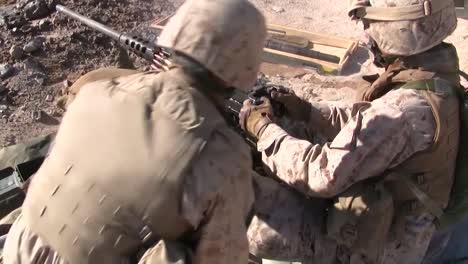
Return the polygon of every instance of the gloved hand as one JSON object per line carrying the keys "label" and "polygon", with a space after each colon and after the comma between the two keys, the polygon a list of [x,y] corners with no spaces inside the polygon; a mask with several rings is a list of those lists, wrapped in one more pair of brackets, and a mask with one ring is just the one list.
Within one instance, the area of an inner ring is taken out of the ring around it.
{"label": "gloved hand", "polygon": [[298,121],[305,121],[305,122],[309,121],[311,107],[310,103],[300,98],[295,94],[293,90],[283,87],[272,87],[267,89],[272,99],[283,104],[286,109],[288,116],[292,119]]}
{"label": "gloved hand", "polygon": [[257,139],[259,139],[267,125],[273,122],[273,109],[271,103],[269,99],[265,97],[260,97],[261,104],[256,105],[249,99],[245,100],[239,114],[239,120],[241,128],[245,131],[249,133]]}

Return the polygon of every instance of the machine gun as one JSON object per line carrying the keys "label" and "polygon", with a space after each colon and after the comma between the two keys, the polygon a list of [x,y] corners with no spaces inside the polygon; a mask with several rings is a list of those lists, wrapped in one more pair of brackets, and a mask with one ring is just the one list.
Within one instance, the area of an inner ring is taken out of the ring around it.
{"label": "machine gun", "polygon": [[[172,64],[171,57],[175,52],[169,48],[159,46],[139,36],[118,32],[112,29],[107,26],[73,11],[61,5],[57,5],[56,10],[78,21],[103,34],[109,37],[120,44],[125,49],[150,62],[153,69],[160,71],[168,70]],[[231,127],[240,134],[251,147],[254,160],[254,167],[261,168],[261,159],[256,149],[256,140],[240,128],[239,121],[239,113],[245,100],[250,99],[255,104],[261,103],[260,97],[266,97],[271,99],[270,92],[277,87],[270,85],[262,85],[253,88],[249,93],[239,90],[235,90],[233,95],[225,101],[223,114]],[[283,104],[272,100],[272,105],[276,116],[281,116],[286,112]]]}

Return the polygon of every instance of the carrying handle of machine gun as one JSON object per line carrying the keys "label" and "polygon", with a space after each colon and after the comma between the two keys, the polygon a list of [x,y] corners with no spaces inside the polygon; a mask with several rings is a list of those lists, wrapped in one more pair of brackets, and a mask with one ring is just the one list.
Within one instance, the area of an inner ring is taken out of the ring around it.
{"label": "carrying handle of machine gun", "polygon": [[118,32],[107,26],[84,16],[61,5],[57,5],[56,10],[88,26],[107,36],[120,43],[125,48],[131,51],[140,57],[150,62],[153,69],[160,70],[168,70],[172,64],[169,59],[173,52],[168,48],[158,46],[138,36]]}
{"label": "carrying handle of machine gun", "polygon": [[279,86],[271,85],[264,85],[266,86],[257,87],[253,89],[248,93],[248,97],[252,102],[255,105],[259,105],[263,103],[262,99],[260,98],[264,97],[268,98],[271,102],[273,110],[273,114],[277,117],[281,117],[285,115],[286,111],[285,106],[279,102],[276,101],[272,99],[271,93],[279,90]]}

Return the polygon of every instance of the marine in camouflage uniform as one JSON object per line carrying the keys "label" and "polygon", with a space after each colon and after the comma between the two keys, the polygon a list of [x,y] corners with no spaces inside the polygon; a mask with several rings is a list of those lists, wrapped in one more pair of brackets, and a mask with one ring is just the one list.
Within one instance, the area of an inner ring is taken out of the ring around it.
{"label": "marine in camouflage uniform", "polygon": [[173,65],[169,71],[140,73],[124,70],[107,69],[91,73],[76,83],[83,85],[73,102],[69,104],[50,152],[30,184],[20,217],[15,222],[8,236],[4,251],[4,263],[137,263],[247,263],[248,249],[246,220],[254,199],[251,172],[251,159],[249,149],[240,136],[230,129],[218,110],[225,97],[230,95],[234,88],[246,90],[254,85],[259,67],[266,30],[264,18],[252,4],[245,0],[188,0],[168,22],[157,43],[174,50]]}
{"label": "marine in camouflage uniform", "polygon": [[[372,82],[361,91],[359,99],[349,110],[331,106],[320,111],[298,98],[290,91],[279,91],[272,96],[285,104],[290,114],[298,120],[309,123],[310,131],[323,133],[330,141],[324,145],[293,137],[277,125],[268,99],[264,97],[262,105],[254,105],[246,101],[241,114],[241,125],[258,139],[258,148],[266,165],[280,181],[304,196],[300,197],[278,183],[275,187],[257,187],[264,193],[254,206],[257,212],[248,233],[252,253],[262,258],[301,261],[305,263],[421,263],[435,229],[438,209],[447,207],[452,186],[459,139],[459,102],[457,94],[460,86],[458,59],[456,49],[442,41],[455,30],[457,22],[452,1],[373,0],[369,1],[351,1],[350,16],[361,20],[372,42],[377,64],[386,68],[381,76],[365,77]],[[328,206],[317,201],[325,202],[330,198]],[[310,221],[321,226],[313,227]]]}

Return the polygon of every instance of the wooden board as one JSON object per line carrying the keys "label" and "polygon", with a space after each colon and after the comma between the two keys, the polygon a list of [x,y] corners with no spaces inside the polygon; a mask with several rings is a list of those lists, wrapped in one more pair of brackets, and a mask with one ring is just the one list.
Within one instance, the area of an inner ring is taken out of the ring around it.
{"label": "wooden board", "polygon": [[[283,62],[290,65],[308,67],[313,67],[318,68],[326,72],[339,74],[344,65],[348,62],[349,57],[356,48],[358,43],[347,39],[324,35],[302,30],[295,29],[269,23],[268,28],[269,33],[282,34],[288,36],[295,36],[307,39],[310,42],[307,48],[313,55],[315,52],[315,56],[307,56],[300,54],[287,52],[280,50],[265,48],[266,58],[267,61],[273,60],[273,63],[279,63]],[[339,60],[330,59],[330,57],[337,57]]]}
{"label": "wooden board", "polygon": [[[325,72],[335,74],[339,74],[348,61],[350,56],[357,46],[356,42],[347,39],[324,35],[286,27],[274,24],[268,24],[268,32],[269,36],[265,44],[263,58],[264,62],[272,64],[282,64],[294,67],[311,68],[319,69]],[[151,26],[156,29],[162,30],[164,26],[171,16],[153,22]]]}

